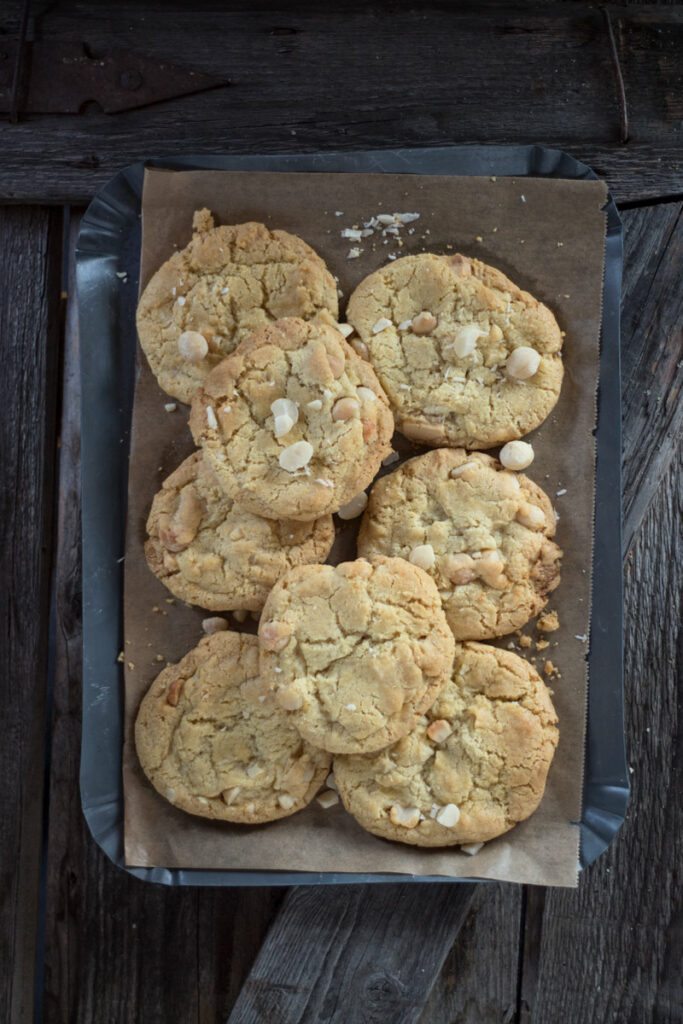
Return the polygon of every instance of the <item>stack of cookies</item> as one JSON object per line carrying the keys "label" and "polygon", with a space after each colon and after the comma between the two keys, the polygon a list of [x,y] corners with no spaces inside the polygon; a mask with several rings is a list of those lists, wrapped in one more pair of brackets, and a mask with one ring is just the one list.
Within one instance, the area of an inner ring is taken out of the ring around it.
{"label": "stack of cookies", "polygon": [[[165,481],[148,514],[146,554],[150,568],[174,595],[211,612],[260,613],[258,637],[231,630],[222,616],[205,619],[206,637],[176,665],[164,668],[143,699],[134,730],[141,767],[160,794],[184,812],[251,825],[296,813],[316,797],[324,808],[341,802],[363,828],[384,838],[420,846],[458,845],[470,854],[532,814],[541,800],[559,732],[549,691],[530,663],[486,642],[518,630],[542,609],[559,580],[560,550],[554,542],[555,518],[548,496],[522,471],[533,462],[533,448],[520,439],[543,421],[558,400],[562,379],[561,334],[552,312],[497,271],[471,258],[424,253],[398,259],[362,280],[348,302],[347,323],[340,323],[336,282],[320,257],[298,237],[254,223],[216,228],[207,210],[195,214],[193,240],[154,275],[138,304],[138,328],[142,347],[163,390],[191,406],[189,426],[198,449]],[[361,516],[356,560],[324,565],[335,539],[335,514],[343,520]],[[381,467],[399,461],[390,444],[394,430],[427,449],[376,480]],[[502,445],[498,459],[480,450]]]}

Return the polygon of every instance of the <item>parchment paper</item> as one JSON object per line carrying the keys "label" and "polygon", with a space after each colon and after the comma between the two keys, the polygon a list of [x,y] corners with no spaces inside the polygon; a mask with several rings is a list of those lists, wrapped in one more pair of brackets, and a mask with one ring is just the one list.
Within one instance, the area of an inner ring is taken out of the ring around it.
{"label": "parchment paper", "polygon": [[[193,450],[185,405],[168,414],[163,407],[170,399],[159,388],[141,351],[133,417],[125,578],[125,742],[123,754],[126,864],[133,866],[357,872],[480,877],[546,885],[577,886],[586,703],[586,637],[589,631],[595,455],[594,441],[604,247],[606,186],[593,181],[364,174],[312,174],[147,170],[144,184],[141,289],[164,260],[190,240],[193,210],[206,206],[225,224],[254,220],[301,235],[327,262],[342,291],[341,311],[355,284],[394,254],[459,251],[491,263],[552,308],[565,332],[565,376],[559,404],[547,422],[529,436],[537,456],[527,473],[549,493],[559,516],[557,539],[564,551],[561,583],[547,607],[559,612],[561,628],[548,636],[547,650],[513,648],[533,661],[541,673],[549,657],[562,675],[549,680],[560,722],[560,740],[541,806],[533,816],[471,857],[454,849],[422,850],[379,839],[362,830],[340,805],[324,812],[316,803],[290,818],[256,828],[211,822],[185,814],[162,799],[142,775],[133,746],[133,725],[141,697],[166,662],[176,662],[201,639],[203,612],[174,600],[147,568],[143,553],[146,513],[164,478]],[[383,212],[418,212],[421,218],[400,231],[401,246],[376,234],[357,243],[340,237],[341,231]],[[331,561],[355,557],[356,523],[342,524]],[[397,437],[394,444],[410,456],[420,450]],[[346,258],[354,245],[364,250],[358,259]],[[531,624],[523,631],[534,639],[542,637]],[[498,642],[506,647],[520,639],[514,635]],[[250,621],[236,629],[255,629]]]}

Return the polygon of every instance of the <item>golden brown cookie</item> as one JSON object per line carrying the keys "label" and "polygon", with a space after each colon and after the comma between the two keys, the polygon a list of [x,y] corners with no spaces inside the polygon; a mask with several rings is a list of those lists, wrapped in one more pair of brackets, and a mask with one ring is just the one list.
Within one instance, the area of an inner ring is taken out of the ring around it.
{"label": "golden brown cookie", "polygon": [[434,446],[485,448],[525,435],[545,419],[559,398],[563,373],[560,330],[552,312],[497,270],[472,258],[425,253],[399,259],[368,276],[356,289],[348,302],[347,319],[355,327],[390,401],[398,429],[414,441]]}
{"label": "golden brown cookie", "polygon": [[371,482],[383,458],[390,452],[393,421],[385,396],[370,365],[358,357],[336,328],[289,318],[271,324],[244,341],[234,353],[215,368],[193,397],[190,426],[195,442],[201,446],[223,489],[242,508],[260,516],[308,521],[340,509]]}
{"label": "golden brown cookie", "polygon": [[181,401],[189,403],[194,392],[213,367],[233,351],[240,341],[272,320],[288,316],[336,321],[338,309],[337,285],[322,259],[301,238],[280,230],[273,231],[256,222],[216,227],[208,209],[195,212],[193,240],[164,263],[144,289],[137,311],[137,325],[141,346],[162,389]]}
{"label": "golden brown cookie", "polygon": [[426,573],[402,559],[376,558],[369,562],[362,559],[334,566],[306,566],[291,570],[280,579],[266,601],[259,625],[260,669],[265,682],[274,687],[276,699],[305,740],[333,752],[361,752],[377,750],[408,732],[435,700],[450,674],[455,644],[443,614],[437,589]]}
{"label": "golden brown cookie", "polygon": [[365,829],[379,836],[417,846],[440,846],[487,842],[529,817],[539,806],[559,735],[556,716],[548,690],[536,671],[523,659],[513,653],[477,643],[469,642],[457,646],[453,675],[422,721],[405,737],[375,755],[334,757],[334,777],[345,807]]}
{"label": "golden brown cookie", "polygon": [[336,537],[331,515],[308,522],[267,519],[239,509],[223,491],[202,453],[196,451],[166,479],[154,499],[147,523],[148,539],[144,547],[149,567],[172,593],[183,600],[210,610],[258,610],[262,608],[268,593],[279,577],[292,566],[325,561]]}
{"label": "golden brown cookie", "polygon": [[438,449],[405,462],[395,472],[375,482],[358,537],[358,554],[367,558],[380,554],[406,558],[423,568],[435,579],[448,621],[457,640],[494,638],[520,628],[541,610],[560,580],[561,549],[554,543],[555,517],[549,497],[527,476],[505,470],[497,460],[482,453],[469,453],[462,449]]}
{"label": "golden brown cookie", "polygon": [[294,813],[310,802],[324,781],[329,769],[329,755],[304,743],[258,675],[258,640],[250,635],[224,631],[205,638],[177,664],[163,670],[142,700],[135,727],[136,747],[142,768],[153,785],[164,798],[186,812],[204,817],[251,824],[278,819]]}

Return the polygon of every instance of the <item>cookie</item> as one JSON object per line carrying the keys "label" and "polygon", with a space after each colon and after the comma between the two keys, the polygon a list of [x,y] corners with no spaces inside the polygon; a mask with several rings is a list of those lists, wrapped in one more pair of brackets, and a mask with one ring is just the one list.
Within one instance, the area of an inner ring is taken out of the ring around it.
{"label": "cookie", "polygon": [[470,641],[457,647],[453,676],[417,728],[387,749],[373,755],[335,757],[334,776],[344,806],[366,830],[384,838],[425,847],[486,842],[504,833],[534,813],[542,798],[549,769],[558,740],[557,718],[547,688],[535,670],[523,659],[513,653]]}
{"label": "cookie", "polygon": [[177,664],[164,668],[142,700],[135,726],[135,743],[141,766],[152,784],[165,799],[184,811],[203,817],[252,824],[284,817],[297,812],[312,800],[329,772],[329,755],[304,743],[258,675],[258,642],[254,636],[224,631],[205,638]]}
{"label": "cookie", "polygon": [[519,628],[542,609],[560,580],[561,550],[553,540],[556,522],[548,495],[525,475],[505,470],[497,460],[483,453],[469,453],[462,449],[438,449],[412,459],[374,484],[358,536],[358,553],[363,556],[387,555],[404,557],[425,569],[436,582],[449,624],[457,640],[495,638]]}
{"label": "cookie", "polygon": [[192,241],[175,254],[155,273],[142,294],[137,311],[137,325],[141,346],[161,387],[170,395],[188,404],[196,388],[222,359],[229,355],[244,338],[278,317],[297,316],[310,320],[320,316],[328,322],[336,321],[338,310],[337,284],[321,258],[301,238],[280,230],[271,230],[256,222],[216,227],[208,209],[194,213]]}
{"label": "cookie", "polygon": [[292,566],[325,561],[335,539],[334,521],[330,515],[308,522],[266,519],[241,510],[221,489],[215,475],[200,451],[187,458],[164,482],[152,505],[147,523],[148,538],[144,551],[151,570],[176,597],[206,609],[220,611],[243,609],[256,611],[262,608],[268,593],[279,577]]}
{"label": "cookie", "polygon": [[223,489],[243,509],[268,518],[286,518],[307,521],[340,509],[371,482],[383,458],[390,453],[393,419],[386,398],[371,367],[357,356],[336,328],[287,317],[255,333],[213,370],[193,398],[189,425],[196,443],[201,446]]}
{"label": "cookie", "polygon": [[376,558],[369,562],[363,559],[334,566],[306,566],[289,571],[275,586],[264,606],[259,627],[261,677],[274,689],[277,702],[288,712],[289,720],[308,742],[332,752],[366,752],[380,749],[408,732],[435,700],[450,674],[455,644],[442,611],[437,589],[425,572],[402,559]]}
{"label": "cookie", "polygon": [[347,318],[361,337],[360,349],[369,358],[390,401],[398,429],[412,440],[432,446],[460,446],[483,449],[523,436],[543,422],[558,400],[563,374],[560,329],[551,311],[495,269],[474,259],[425,253],[399,259],[367,277],[355,290],[348,303]]}

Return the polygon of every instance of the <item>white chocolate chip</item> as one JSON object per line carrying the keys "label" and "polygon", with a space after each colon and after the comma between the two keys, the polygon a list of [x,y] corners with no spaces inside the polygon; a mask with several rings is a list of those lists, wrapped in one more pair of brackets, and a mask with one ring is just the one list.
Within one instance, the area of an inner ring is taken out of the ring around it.
{"label": "white chocolate chip", "polygon": [[431,544],[417,545],[410,553],[409,558],[410,562],[425,570],[433,568],[435,561],[435,553]]}
{"label": "white chocolate chip", "polygon": [[166,403],[164,407],[166,411],[170,413],[171,412],[176,411],[177,407],[177,403]]}
{"label": "white chocolate chip", "polygon": [[515,516],[516,520],[521,525],[534,530],[542,529],[545,525],[546,520],[543,511],[539,508],[527,502],[522,502],[519,507]]}
{"label": "white chocolate chip", "polygon": [[506,468],[512,470],[522,470],[528,467],[532,462],[534,458],[534,451],[531,445],[523,441],[515,440],[504,445],[500,452],[499,458],[502,465]]}
{"label": "white chocolate chip", "polygon": [[189,362],[198,363],[202,361],[208,353],[208,343],[201,333],[194,331],[187,331],[180,334],[178,341],[178,350],[182,358]]}
{"label": "white chocolate chip", "polygon": [[410,829],[414,828],[419,824],[420,818],[420,813],[419,809],[414,807],[404,808],[399,805],[393,805],[390,810],[390,820],[395,825]]}
{"label": "white chocolate chip", "polygon": [[264,770],[262,766],[256,762],[251,762],[246,769],[246,773],[251,779],[263,773]]}
{"label": "white chocolate chip", "polygon": [[477,842],[479,843],[464,844],[460,846],[460,850],[465,853],[472,856],[477,854],[482,848],[485,844],[482,842]]}
{"label": "white chocolate chip", "polygon": [[186,302],[186,298],[183,296],[179,296],[176,301],[179,306],[184,306]]}
{"label": "white chocolate chip", "polygon": [[477,342],[480,337],[486,336],[488,332],[480,328],[475,324],[470,324],[460,327],[457,331],[453,343],[449,347],[453,347],[457,356],[463,358],[472,354],[477,346]]}
{"label": "white chocolate chip", "polygon": [[337,793],[331,790],[327,790],[320,794],[316,799],[320,806],[324,809],[328,809],[339,803],[339,797]]}
{"label": "white chocolate chip", "polygon": [[361,515],[367,506],[368,500],[367,494],[363,491],[350,500],[347,504],[343,506],[338,510],[338,514],[341,519],[346,520],[353,519]]}
{"label": "white chocolate chip", "polygon": [[222,796],[227,805],[231,805],[235,802],[240,792],[242,787],[238,786],[223,792]]}
{"label": "white chocolate chip", "polygon": [[[246,610],[239,609],[232,612],[233,617],[237,622],[242,623],[246,620],[248,614]],[[241,539],[241,535],[236,539]]]}
{"label": "white chocolate chip", "polygon": [[166,788],[166,798],[169,802],[173,803],[175,799],[176,793],[175,788]]}
{"label": "white chocolate chip", "polygon": [[327,787],[336,791],[338,787],[337,786],[335,778],[333,772],[330,772],[326,780],[326,785]]}
{"label": "white chocolate chip", "polygon": [[355,711],[356,710],[356,706],[354,703],[350,703],[345,706],[346,711],[347,710]]}
{"label": "white chocolate chip", "polygon": [[386,467],[391,465],[398,461],[400,457],[398,452],[393,451],[382,460],[382,465]]}
{"label": "white chocolate chip", "polygon": [[356,387],[356,392],[358,396],[363,403],[369,402],[373,402],[377,400],[377,396],[374,391],[369,388],[362,386]]}
{"label": "white chocolate chip", "polygon": [[218,424],[214,410],[211,406],[206,406],[206,413],[207,423],[209,427],[214,430],[218,430]]}
{"label": "white chocolate chip", "polygon": [[280,794],[277,799],[279,804],[281,808],[285,810],[289,810],[293,808],[296,802],[294,798],[288,794]]}
{"label": "white chocolate chip", "polygon": [[392,326],[392,321],[385,317],[381,317],[374,325],[372,329],[373,335],[377,334],[381,332],[387,328]]}
{"label": "white chocolate chip", "polygon": [[286,398],[278,398],[271,403],[270,409],[274,417],[283,416],[288,416],[294,425],[298,420],[298,403]]}
{"label": "white chocolate chip", "polygon": [[294,426],[294,421],[289,415],[276,415],[274,418],[274,434],[275,438],[279,438],[288,434]]}
{"label": "white chocolate chip", "polygon": [[218,632],[223,631],[228,629],[228,623],[225,618],[216,616],[217,617],[208,617],[202,621],[202,628],[205,634],[212,635]]}
{"label": "white chocolate chip", "polygon": [[450,828],[456,826],[460,818],[460,810],[457,805],[450,803],[441,808],[436,815],[436,821],[443,826]]}
{"label": "white chocolate chip", "polygon": [[334,481],[322,478],[315,478],[315,482],[323,486],[331,488],[335,487]]}
{"label": "white chocolate chip", "polygon": [[473,559],[467,553],[457,553],[451,555],[446,558],[441,567],[444,574],[454,585],[464,585],[471,582],[476,579],[477,575]]}
{"label": "white chocolate chip", "polygon": [[402,331],[407,330],[412,326],[412,318],[401,322],[398,326],[398,329]]}
{"label": "white chocolate chip", "polygon": [[305,467],[310,461],[313,455],[313,447],[308,441],[298,441],[282,450],[278,459],[280,467],[288,472],[294,472]]}
{"label": "white chocolate chip", "polygon": [[276,698],[279,705],[285,710],[290,711],[299,710],[303,705],[303,698],[300,692],[291,685],[288,687],[284,687],[277,691]]}
{"label": "white chocolate chip", "polygon": [[347,338],[353,333],[354,329],[352,325],[347,323],[337,323],[337,328],[342,335]]}
{"label": "white chocolate chip", "polygon": [[539,367],[541,358],[539,353],[534,349],[527,346],[520,346],[513,350],[506,362],[506,371],[508,376],[520,380],[525,380],[533,376],[537,371]]}
{"label": "white chocolate chip", "polygon": [[360,406],[358,400],[352,397],[343,397],[336,401],[332,411],[332,421],[345,421],[360,417]]}
{"label": "white chocolate chip", "polygon": [[310,410],[318,411],[322,409],[322,401],[318,399],[307,402],[307,408],[312,409]]}
{"label": "white chocolate chip", "polygon": [[425,335],[431,333],[437,325],[437,319],[430,311],[423,311],[413,318],[412,323],[412,329],[415,334],[420,335]]}
{"label": "white chocolate chip", "polygon": [[427,736],[435,742],[440,743],[444,742],[453,731],[451,726],[448,721],[441,719],[431,723],[427,730]]}
{"label": "white chocolate chip", "polygon": [[354,259],[359,258],[363,250],[357,247],[352,247],[347,254],[347,259]]}

